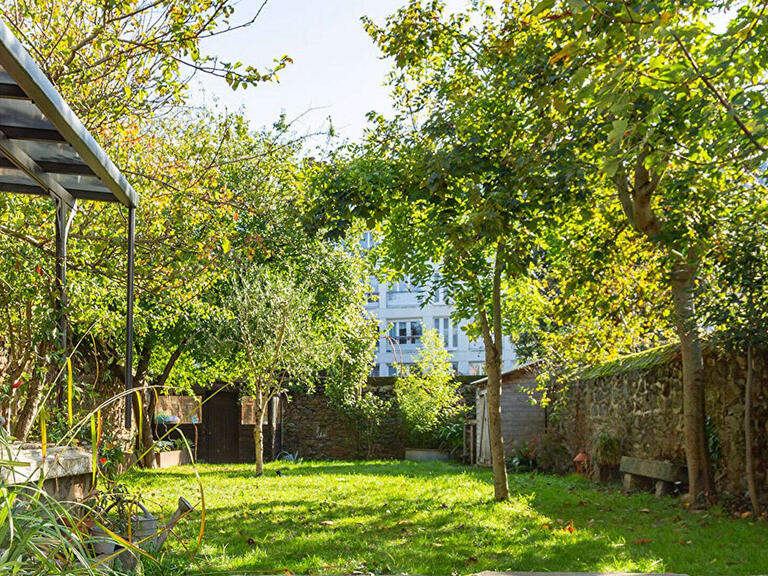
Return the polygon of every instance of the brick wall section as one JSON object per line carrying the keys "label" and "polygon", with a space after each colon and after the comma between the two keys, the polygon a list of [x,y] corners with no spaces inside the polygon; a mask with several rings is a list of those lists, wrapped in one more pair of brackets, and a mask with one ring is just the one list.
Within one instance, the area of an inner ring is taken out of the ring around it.
{"label": "brick wall section", "polygon": [[[682,408],[682,370],[679,355],[664,363],[641,371],[633,371],[569,383],[566,406],[560,410],[552,425],[564,433],[572,453],[585,449],[590,452],[595,437],[604,432],[623,440],[623,454],[635,457],[666,460],[681,464],[685,463]],[[718,489],[741,496],[745,493],[743,421],[746,356],[705,349],[705,374],[707,411],[720,439],[721,455],[715,472]],[[768,350],[760,350],[755,353],[753,396],[753,449],[758,487],[763,499],[768,500]]]}

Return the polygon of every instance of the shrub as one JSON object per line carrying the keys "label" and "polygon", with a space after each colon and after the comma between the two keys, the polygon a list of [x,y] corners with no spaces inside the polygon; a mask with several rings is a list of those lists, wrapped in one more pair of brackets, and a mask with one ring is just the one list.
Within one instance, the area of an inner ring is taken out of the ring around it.
{"label": "shrub", "polygon": [[515,447],[507,461],[507,468],[514,473],[520,473],[529,472],[536,469],[535,448],[526,442],[523,442]]}
{"label": "shrub", "polygon": [[607,432],[603,432],[594,439],[592,452],[595,462],[600,466],[614,467],[619,466],[623,450],[621,439]]}
{"label": "shrub", "polygon": [[565,474],[573,470],[572,457],[564,438],[561,434],[554,432],[547,432],[541,435],[535,440],[533,453],[537,468],[544,472],[560,474]]}
{"label": "shrub", "polygon": [[465,408],[458,389],[460,385],[454,378],[450,355],[445,349],[440,335],[434,330],[426,330],[422,338],[422,346],[417,355],[415,366],[409,374],[396,380],[395,387],[397,401],[405,425],[409,443],[414,447],[429,448],[448,447],[445,442],[455,442],[457,437],[462,439],[461,432],[456,432],[463,421]]}

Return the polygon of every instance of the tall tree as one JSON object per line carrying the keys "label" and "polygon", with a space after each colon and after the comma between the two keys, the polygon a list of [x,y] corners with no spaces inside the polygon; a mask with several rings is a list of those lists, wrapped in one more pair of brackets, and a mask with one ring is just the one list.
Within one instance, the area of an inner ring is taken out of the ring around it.
{"label": "tall tree", "polygon": [[583,165],[601,176],[598,184],[612,189],[638,239],[654,243],[665,259],[674,320],[682,352],[685,444],[691,494],[698,499],[714,492],[705,432],[703,364],[699,323],[695,305],[696,278],[711,241],[727,218],[734,199],[742,195],[744,183],[754,179],[754,170],[764,158],[766,131],[761,119],[765,114],[765,93],[760,87],[766,75],[765,52],[756,34],[766,26],[764,10],[756,3],[743,4],[723,35],[715,31],[712,22],[716,11],[733,3],[667,2],[630,6],[623,2],[592,4],[543,1],[530,10],[517,10],[510,17],[520,19],[522,26],[542,30],[551,53],[547,75],[534,76],[542,94],[566,116],[565,129],[578,146]]}
{"label": "tall tree", "polygon": [[[365,26],[385,55],[392,57],[396,65],[390,78],[397,116],[389,121],[374,115],[365,145],[340,152],[315,181],[321,197],[320,222],[333,228],[360,217],[383,232],[380,252],[385,265],[432,289],[445,288],[456,304],[457,317],[471,320],[470,333],[484,341],[489,388],[489,424],[496,499],[508,499],[500,407],[503,330],[503,295],[509,282],[527,274],[542,231],[566,205],[567,192],[578,190],[578,172],[545,173],[555,151],[564,165],[571,165],[566,143],[560,148],[553,147],[551,119],[535,114],[530,102],[537,96],[522,83],[514,83],[512,64],[498,54],[501,32],[492,11],[479,11],[475,22],[466,15],[446,16],[441,2],[422,3],[414,0],[394,14],[381,29],[368,20]],[[532,54],[536,52],[536,38],[524,38]],[[562,190],[562,196],[556,199],[550,188]],[[435,281],[435,267],[441,272]]]}

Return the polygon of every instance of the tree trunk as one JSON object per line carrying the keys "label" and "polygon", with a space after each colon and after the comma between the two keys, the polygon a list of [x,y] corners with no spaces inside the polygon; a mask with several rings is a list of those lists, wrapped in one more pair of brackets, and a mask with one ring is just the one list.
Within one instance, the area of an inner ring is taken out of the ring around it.
{"label": "tree trunk", "polygon": [[138,450],[137,456],[144,454],[140,461],[141,465],[146,468],[153,468],[156,466],[154,446],[154,440],[152,432],[151,414],[148,408],[148,402],[144,400],[144,392],[131,394],[133,407],[134,416],[137,417],[141,414],[140,427],[140,434],[137,438]]}
{"label": "tree trunk", "polygon": [[154,346],[150,340],[146,339],[141,349],[134,379],[134,388],[138,390],[131,394],[134,416],[140,419],[137,430],[137,441],[139,456],[143,454],[140,464],[146,468],[152,468],[156,466],[154,446],[154,438],[152,432],[152,408],[147,400],[147,395],[152,394],[151,390],[144,389],[151,357]]}
{"label": "tree trunk", "polygon": [[486,346],[487,396],[487,404],[489,416],[489,434],[494,483],[494,496],[496,500],[507,500],[509,496],[508,487],[508,482],[501,425],[501,363],[495,348]]}
{"label": "tree trunk", "polygon": [[27,391],[27,397],[18,415],[13,431],[13,436],[21,441],[25,440],[31,429],[38,411],[40,401],[43,395],[45,376],[35,373],[29,383],[29,387]]}
{"label": "tree trunk", "polygon": [[672,289],[676,326],[681,348],[683,384],[683,404],[685,448],[689,479],[689,492],[694,501],[709,497],[714,494],[711,467],[705,428],[705,410],[703,353],[695,314],[693,292],[695,267],[687,262],[677,262],[672,275]]}
{"label": "tree trunk", "polygon": [[263,476],[263,433],[262,424],[264,411],[260,400],[258,400],[255,409],[255,423],[253,432],[255,452],[256,476]]}
{"label": "tree trunk", "polygon": [[750,344],[747,349],[747,370],[745,388],[744,423],[745,453],[745,459],[746,477],[749,495],[752,507],[753,514],[756,518],[760,514],[760,509],[757,492],[754,469],[752,439],[751,421],[752,417],[752,395],[753,373],[753,349]]}
{"label": "tree trunk", "polygon": [[508,482],[501,425],[501,397],[502,385],[501,381],[502,355],[501,290],[501,260],[503,249],[503,245],[500,241],[497,245],[494,267],[491,308],[492,316],[489,322],[481,287],[476,287],[478,312],[484,340],[487,378],[487,402],[489,417],[489,436],[494,483],[494,496],[497,501],[509,500]]}

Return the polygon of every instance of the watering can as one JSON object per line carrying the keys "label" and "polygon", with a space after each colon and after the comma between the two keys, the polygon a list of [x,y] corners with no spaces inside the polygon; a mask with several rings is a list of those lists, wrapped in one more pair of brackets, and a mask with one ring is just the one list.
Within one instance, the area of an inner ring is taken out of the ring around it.
{"label": "watering can", "polygon": [[[152,553],[160,550],[166,541],[171,530],[181,517],[193,509],[190,503],[185,498],[179,497],[177,509],[159,533],[158,528],[158,519],[140,502],[134,503],[140,508],[140,513],[131,517],[131,541],[142,548],[149,549]],[[117,555],[124,570],[133,570],[137,563],[137,557],[129,550],[125,550]],[[95,525],[90,532],[95,536],[105,536],[104,531]],[[105,510],[105,514],[112,508],[114,504]],[[120,535],[127,538],[126,534]]]}

